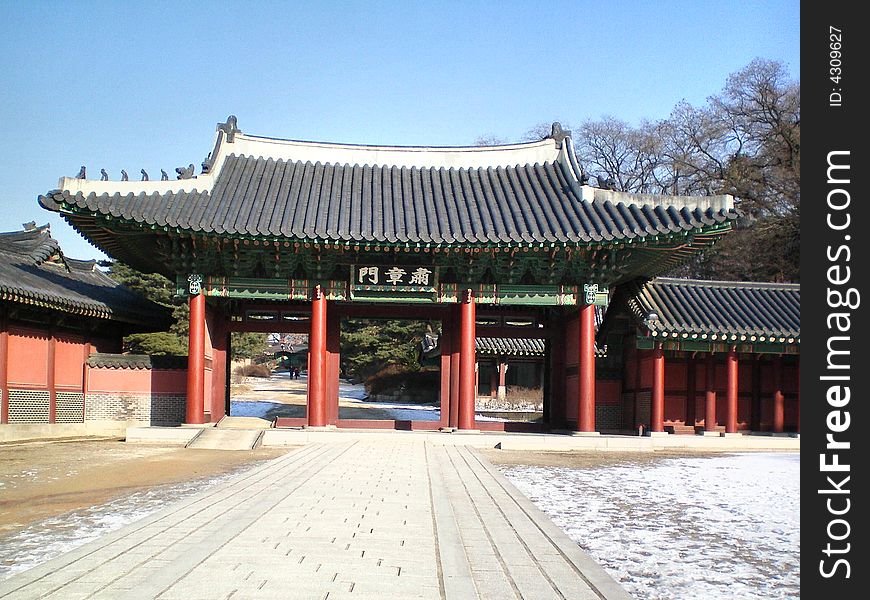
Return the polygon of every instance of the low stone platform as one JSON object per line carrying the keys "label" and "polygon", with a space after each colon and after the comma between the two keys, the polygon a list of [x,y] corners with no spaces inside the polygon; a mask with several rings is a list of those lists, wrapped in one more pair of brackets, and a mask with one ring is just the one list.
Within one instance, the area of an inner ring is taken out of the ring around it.
{"label": "low stone platform", "polygon": [[182,501],[78,549],[0,583],[0,598],[95,599],[139,598],[188,599],[430,599],[629,599],[625,591],[470,446],[435,444],[421,436],[351,437],[333,433],[330,441],[313,443],[233,477],[226,483]]}
{"label": "low stone platform", "polygon": [[[269,428],[264,430],[261,445],[266,446],[300,445],[313,442],[393,440],[397,439],[425,441],[434,445],[452,445],[523,450],[564,451],[584,450],[647,451],[670,449],[725,451],[800,451],[800,438],[796,434],[721,436],[711,437],[687,435],[638,436],[605,434],[590,436],[576,436],[569,433],[523,433],[479,432],[469,434],[458,431],[451,433],[437,431],[398,431],[379,429],[355,429]],[[156,443],[186,445],[199,433],[195,428],[181,427],[132,427],[127,429],[127,441],[141,443]]]}

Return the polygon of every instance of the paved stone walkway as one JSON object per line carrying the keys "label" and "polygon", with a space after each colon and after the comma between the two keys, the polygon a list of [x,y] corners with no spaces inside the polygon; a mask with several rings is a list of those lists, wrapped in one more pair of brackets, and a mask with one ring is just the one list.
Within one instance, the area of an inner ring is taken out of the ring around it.
{"label": "paved stone walkway", "polygon": [[400,600],[419,599],[629,599],[628,594],[474,450],[460,446],[445,446],[397,437],[393,440],[316,442],[241,474],[225,484],[183,501],[0,584],[0,598],[95,599],[318,599]]}

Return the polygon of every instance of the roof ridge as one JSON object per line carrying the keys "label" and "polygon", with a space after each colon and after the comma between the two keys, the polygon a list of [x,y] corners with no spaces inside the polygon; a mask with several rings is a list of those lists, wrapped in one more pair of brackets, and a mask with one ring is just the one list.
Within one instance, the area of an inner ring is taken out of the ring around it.
{"label": "roof ridge", "polygon": [[40,265],[57,252],[62,253],[58,242],[51,236],[49,223],[41,226],[26,228],[18,231],[0,232],[0,252],[10,255],[31,260],[33,264]]}
{"label": "roof ridge", "polygon": [[646,283],[656,283],[699,286],[716,287],[754,287],[776,289],[774,288],[793,289],[800,289],[800,283],[784,282],[766,282],[744,281],[712,280],[689,278],[663,277],[658,277]]}

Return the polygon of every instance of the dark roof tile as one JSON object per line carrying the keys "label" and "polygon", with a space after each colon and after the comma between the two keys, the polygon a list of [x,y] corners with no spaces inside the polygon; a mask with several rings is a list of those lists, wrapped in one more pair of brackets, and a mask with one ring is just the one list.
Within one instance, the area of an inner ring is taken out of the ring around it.
{"label": "dark roof tile", "polygon": [[169,310],[149,301],[116,282],[97,268],[95,261],[82,261],[64,257],[57,241],[51,238],[48,225],[18,232],[0,233],[0,300],[31,305],[89,317],[101,318],[158,327],[169,324]]}
{"label": "dark roof tile", "polygon": [[[713,337],[744,341],[781,341],[800,342],[800,284],[779,284],[744,282],[729,282],[666,278],[658,278],[636,288],[629,300],[629,306],[634,314],[650,331],[663,336]],[[650,322],[645,320],[650,313],[655,313],[659,319]]]}

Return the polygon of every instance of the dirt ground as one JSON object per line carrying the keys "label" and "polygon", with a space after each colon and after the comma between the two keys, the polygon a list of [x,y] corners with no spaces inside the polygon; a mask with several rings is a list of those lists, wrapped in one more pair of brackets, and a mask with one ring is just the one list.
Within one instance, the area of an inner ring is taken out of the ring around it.
{"label": "dirt ground", "polygon": [[217,475],[279,456],[293,448],[264,448],[243,452],[189,449],[128,443],[118,440],[66,441],[34,442],[0,445],[0,536],[15,532],[35,521],[110,501],[116,497],[153,486]]}

